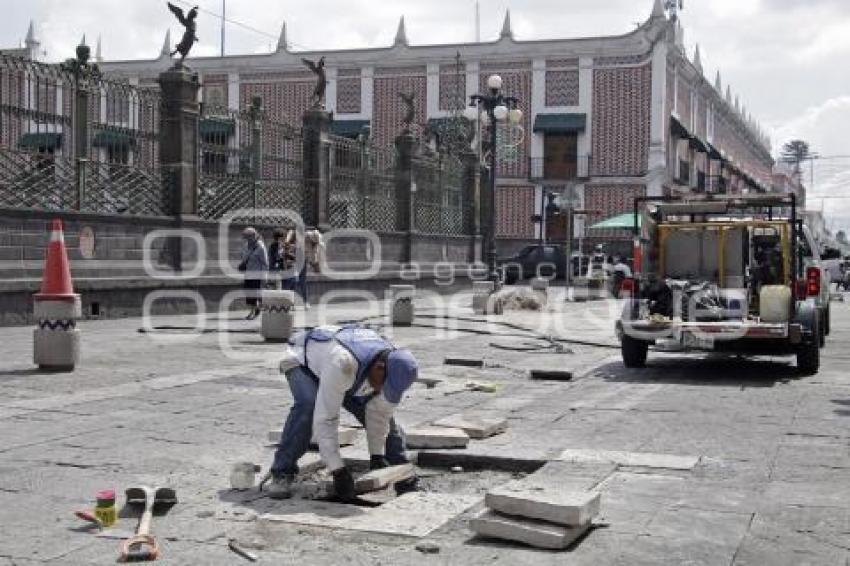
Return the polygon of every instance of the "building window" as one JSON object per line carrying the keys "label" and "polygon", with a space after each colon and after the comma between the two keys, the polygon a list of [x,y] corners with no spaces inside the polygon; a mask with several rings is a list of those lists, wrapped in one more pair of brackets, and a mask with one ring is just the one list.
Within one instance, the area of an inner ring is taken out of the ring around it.
{"label": "building window", "polygon": [[578,135],[575,131],[571,133],[545,133],[544,137],[543,178],[548,179],[566,180],[577,178],[578,157],[577,153],[578,143]]}

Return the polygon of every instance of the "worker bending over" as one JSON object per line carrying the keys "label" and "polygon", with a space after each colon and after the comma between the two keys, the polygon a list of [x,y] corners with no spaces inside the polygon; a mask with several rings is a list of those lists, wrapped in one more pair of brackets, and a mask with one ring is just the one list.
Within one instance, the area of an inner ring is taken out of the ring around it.
{"label": "worker bending over", "polygon": [[[298,334],[292,338],[288,351],[280,366],[286,377],[295,402],[286,420],[270,473],[270,496],[276,498],[290,498],[295,477],[298,471],[297,462],[307,451],[314,430],[322,460],[332,474],[336,495],[340,500],[349,501],[355,497],[354,482],[340,455],[338,433],[340,408],[344,407],[365,426],[370,457],[370,470],[407,463],[403,433],[393,419],[393,413],[406,391],[417,378],[418,363],[407,349],[398,349],[374,330],[357,326],[323,326]],[[396,484],[396,490],[400,493],[417,489],[418,478],[414,477]]]}

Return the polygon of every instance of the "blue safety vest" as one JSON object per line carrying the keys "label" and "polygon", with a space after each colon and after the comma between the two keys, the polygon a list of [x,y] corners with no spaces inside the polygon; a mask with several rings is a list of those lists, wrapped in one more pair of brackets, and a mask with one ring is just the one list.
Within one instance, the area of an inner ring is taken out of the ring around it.
{"label": "blue safety vest", "polygon": [[367,378],[367,370],[378,355],[385,350],[393,350],[394,346],[375,331],[370,329],[357,326],[346,326],[337,331],[333,331],[321,328],[316,328],[307,332],[304,338],[304,366],[311,371],[307,357],[307,346],[310,341],[325,342],[334,340],[348,350],[358,362],[358,369],[354,383],[351,388],[347,391],[346,395],[353,395],[361,388]]}

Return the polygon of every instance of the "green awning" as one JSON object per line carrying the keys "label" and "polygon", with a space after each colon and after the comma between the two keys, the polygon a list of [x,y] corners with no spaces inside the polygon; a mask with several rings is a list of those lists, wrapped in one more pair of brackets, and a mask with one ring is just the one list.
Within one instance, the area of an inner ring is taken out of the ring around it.
{"label": "green awning", "polygon": [[62,146],[62,133],[46,133],[27,133],[22,135],[19,140],[18,146],[24,149],[47,150],[54,150]]}
{"label": "green awning", "polygon": [[200,135],[205,135],[228,136],[233,134],[235,130],[235,125],[233,120],[212,118],[205,118],[199,121],[199,131]]}
{"label": "green awning", "polygon": [[577,114],[560,113],[556,114],[537,114],[534,123],[533,132],[552,133],[566,133],[583,132],[586,128],[586,114]]}
{"label": "green awning", "polygon": [[[635,224],[635,217],[634,213],[626,213],[612,217],[590,226],[590,229],[633,229]],[[638,215],[638,228],[641,228],[641,219]]]}
{"label": "green awning", "polygon": [[688,130],[680,120],[673,116],[670,116],[670,132],[676,137],[688,140],[691,136]]}
{"label": "green awning", "polygon": [[95,147],[105,148],[112,147],[131,147],[135,145],[135,140],[132,135],[126,132],[113,130],[102,130],[95,133],[92,140],[92,146]]}
{"label": "green awning", "polygon": [[338,136],[355,139],[360,136],[364,129],[370,127],[370,120],[362,120],[352,119],[350,120],[334,120],[331,124],[331,132]]}

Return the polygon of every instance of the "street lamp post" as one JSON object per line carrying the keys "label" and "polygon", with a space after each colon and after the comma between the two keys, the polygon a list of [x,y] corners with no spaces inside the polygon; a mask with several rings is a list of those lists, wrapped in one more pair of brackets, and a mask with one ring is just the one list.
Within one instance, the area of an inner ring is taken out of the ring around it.
{"label": "street lamp post", "polygon": [[467,118],[472,121],[478,120],[481,111],[483,111],[490,126],[490,167],[488,199],[487,239],[487,259],[488,279],[498,285],[500,278],[497,270],[496,259],[495,230],[495,199],[497,155],[497,131],[498,123],[507,120],[515,124],[519,123],[523,116],[522,112],[518,107],[518,101],[515,97],[502,95],[502,78],[498,75],[492,75],[487,79],[488,94],[471,94],[470,105],[464,113]]}

